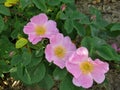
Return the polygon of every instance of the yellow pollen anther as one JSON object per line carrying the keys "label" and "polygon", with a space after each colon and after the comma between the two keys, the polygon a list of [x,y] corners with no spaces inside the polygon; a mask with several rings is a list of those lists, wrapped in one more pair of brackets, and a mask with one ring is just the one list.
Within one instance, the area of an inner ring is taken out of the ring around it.
{"label": "yellow pollen anther", "polygon": [[92,63],[88,61],[83,61],[85,62],[80,63],[80,70],[81,70],[83,74],[88,74],[92,72],[94,68],[93,64]]}
{"label": "yellow pollen anther", "polygon": [[41,26],[36,26],[35,29],[36,35],[40,36],[38,35],[43,35],[47,32],[46,31],[45,27]]}
{"label": "yellow pollen anther", "polygon": [[59,58],[63,58],[65,56],[66,52],[65,48],[62,46],[58,46],[54,48],[54,52],[55,56],[57,56]]}

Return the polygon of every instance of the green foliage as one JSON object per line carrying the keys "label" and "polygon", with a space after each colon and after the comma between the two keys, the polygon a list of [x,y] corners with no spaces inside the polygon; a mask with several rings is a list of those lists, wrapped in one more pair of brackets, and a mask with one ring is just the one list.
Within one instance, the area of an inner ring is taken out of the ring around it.
{"label": "green foliage", "polygon": [[0,14],[6,15],[9,16],[11,15],[9,9],[4,6],[5,5],[0,5]]}
{"label": "green foliage", "polygon": [[113,24],[113,25],[110,30],[113,31],[120,30],[120,23],[117,23]]}
{"label": "green foliage", "polygon": [[53,76],[55,80],[60,80],[65,79],[63,78],[67,75],[67,71],[65,69],[61,70],[60,68],[56,68],[53,73]]}
{"label": "green foliage", "polygon": [[43,79],[39,84],[39,86],[46,90],[50,90],[53,86],[55,84],[54,81],[50,75],[46,75]]}
{"label": "green foliage", "polygon": [[89,49],[90,55],[91,56],[95,57],[94,56],[96,55],[102,57],[104,60],[109,61],[120,61],[119,57],[120,59],[120,57],[115,50],[102,39],[101,39],[97,37],[86,37],[82,40],[81,45],[87,47]]}
{"label": "green foliage", "polygon": [[[45,13],[48,17],[48,19],[52,19],[52,20],[56,21],[59,31],[65,36],[69,36],[72,40],[76,46],[86,46],[89,51],[89,55],[93,58],[99,58],[104,61],[114,62],[119,63],[120,61],[120,53],[114,50],[108,42],[110,38],[115,37],[115,38],[120,35],[120,23],[109,23],[102,18],[102,13],[101,15],[100,11],[93,7],[90,7],[90,11],[89,16],[78,11],[75,5],[74,0],[20,0],[20,2],[13,6],[9,8],[5,7],[3,3],[7,0],[0,0],[0,77],[4,76],[4,72],[9,74],[16,79],[20,80],[26,85],[33,85],[37,84],[38,85],[42,88],[46,90],[51,90],[54,85],[55,87],[56,83],[56,82],[60,82],[58,86],[60,90],[84,90],[84,89],[80,87],[76,87],[72,82],[72,76],[68,73],[66,69],[61,69],[50,63],[46,61],[44,52],[47,44],[48,44],[50,40],[44,39],[42,41],[35,45],[33,45],[27,40],[28,36],[23,33],[23,29],[26,24],[30,21],[30,18],[36,15],[41,13]],[[62,10],[60,6],[65,5],[65,10]]]}
{"label": "green foliage", "polygon": [[72,79],[70,75],[67,75],[64,79],[60,84],[60,90],[84,90],[86,89],[75,87],[72,83]]}
{"label": "green foliage", "polygon": [[27,44],[28,42],[28,40],[24,38],[20,38],[16,43],[16,45],[15,43],[16,48],[21,48]]}
{"label": "green foliage", "polygon": [[32,0],[35,5],[37,8],[43,10],[41,11],[46,11],[47,9],[45,2],[45,0]]}
{"label": "green foliage", "polygon": [[0,27],[1,25],[0,30],[0,34],[4,28],[4,22],[2,17],[0,15]]}

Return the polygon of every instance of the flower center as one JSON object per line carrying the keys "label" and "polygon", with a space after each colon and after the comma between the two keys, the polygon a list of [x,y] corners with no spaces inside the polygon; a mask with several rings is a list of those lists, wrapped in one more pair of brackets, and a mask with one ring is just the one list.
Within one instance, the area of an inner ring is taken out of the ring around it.
{"label": "flower center", "polygon": [[36,26],[35,29],[36,35],[40,36],[38,35],[43,35],[47,32],[46,31],[45,27],[41,26]]}
{"label": "flower center", "polygon": [[87,74],[92,72],[94,68],[93,64],[92,63],[88,61],[85,61],[81,63],[80,66],[80,70],[81,70],[83,74]]}
{"label": "flower center", "polygon": [[63,58],[64,57],[66,52],[65,48],[61,46],[58,46],[54,48],[54,54],[59,58]]}

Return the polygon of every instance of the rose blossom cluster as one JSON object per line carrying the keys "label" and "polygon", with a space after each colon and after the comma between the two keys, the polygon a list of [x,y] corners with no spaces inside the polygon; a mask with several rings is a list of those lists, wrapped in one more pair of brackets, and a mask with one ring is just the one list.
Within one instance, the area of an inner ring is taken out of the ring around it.
{"label": "rose blossom cluster", "polygon": [[66,67],[67,71],[73,75],[73,81],[72,79],[73,84],[79,87],[88,88],[92,86],[93,84],[93,80],[97,82],[97,83],[101,83],[104,81],[105,77],[105,73],[107,73],[109,69],[109,64],[98,59],[92,60],[90,56],[89,58],[89,54],[87,48],[83,47],[76,48],[75,44],[72,43],[71,39],[67,36],[64,37],[63,34],[59,33],[59,31],[57,28],[56,22],[52,20],[48,20],[48,17],[46,16],[47,15],[43,13],[41,14],[40,14],[31,18],[29,23],[25,26],[24,25],[24,30],[23,30],[25,34],[28,34],[28,39],[32,44],[36,44],[44,38],[48,38],[50,41],[50,43],[46,46],[45,51],[45,56],[48,62],[52,62],[56,65],[62,69],[65,67]]}

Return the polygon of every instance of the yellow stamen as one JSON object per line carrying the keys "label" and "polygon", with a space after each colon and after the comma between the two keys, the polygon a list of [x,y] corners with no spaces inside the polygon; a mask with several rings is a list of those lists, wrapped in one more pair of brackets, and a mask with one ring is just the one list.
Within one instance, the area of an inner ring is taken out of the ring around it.
{"label": "yellow stamen", "polygon": [[83,74],[88,74],[92,72],[94,68],[93,64],[92,63],[88,61],[83,61],[85,62],[80,63],[80,70],[81,70]]}
{"label": "yellow stamen", "polygon": [[65,48],[62,46],[58,46],[54,48],[54,54],[59,58],[63,58],[65,56],[66,52]]}
{"label": "yellow stamen", "polygon": [[36,35],[39,35],[37,36],[42,35],[40,36],[45,35],[46,31],[46,28],[42,26],[36,26],[35,29]]}

